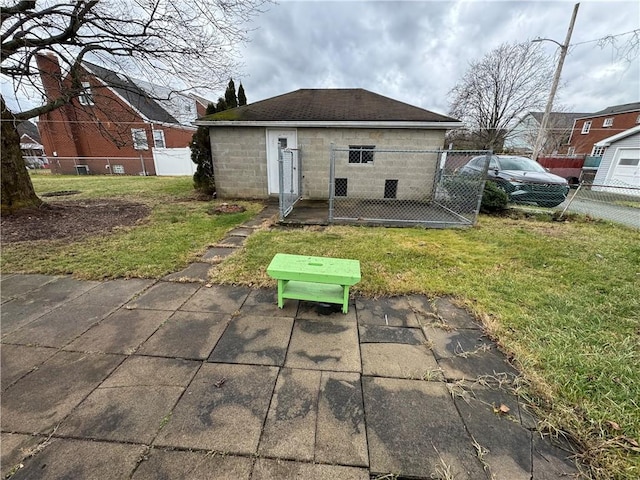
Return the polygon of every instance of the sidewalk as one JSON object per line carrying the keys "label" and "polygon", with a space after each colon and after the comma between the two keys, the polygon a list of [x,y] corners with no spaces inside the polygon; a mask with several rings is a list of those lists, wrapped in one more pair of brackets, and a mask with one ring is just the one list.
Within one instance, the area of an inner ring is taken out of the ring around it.
{"label": "sidewalk", "polygon": [[3,275],[0,282],[2,327],[1,475],[16,472],[12,478],[187,479],[339,479],[402,478],[479,479],[565,479],[577,475],[566,443],[542,437],[536,430],[536,420],[514,393],[518,375],[470,316],[445,297],[431,302],[424,296],[353,300],[347,314],[319,312],[314,304],[289,300],[281,311],[276,306],[276,290],[204,285],[207,269],[243,242],[256,224],[243,226],[206,254],[205,261],[159,281],[135,279],[92,282],[40,275]]}

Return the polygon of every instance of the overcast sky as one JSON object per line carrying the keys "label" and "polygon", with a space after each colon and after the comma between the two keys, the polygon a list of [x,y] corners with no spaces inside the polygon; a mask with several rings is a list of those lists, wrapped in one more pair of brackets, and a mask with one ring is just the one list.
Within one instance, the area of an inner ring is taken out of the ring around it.
{"label": "overcast sky", "polygon": [[[391,1],[280,1],[279,5],[273,5],[253,22],[255,30],[250,34],[251,42],[241,49],[244,67],[239,78],[244,83],[249,103],[302,88],[362,88],[441,113],[448,112],[447,94],[466,70],[470,61],[480,59],[483,55],[504,42],[523,42],[539,37],[564,42],[575,1]],[[563,89],[558,94],[556,104],[561,103],[578,112],[592,112],[611,106],[640,100],[640,65],[637,56],[631,61],[621,59],[612,46],[600,48],[596,42],[572,46],[566,59],[562,74]],[[571,42],[575,44],[640,29],[640,2],[590,1],[582,0]],[[544,50],[557,58],[559,48],[550,42],[543,42]],[[627,35],[616,38],[621,44],[632,37]]]}

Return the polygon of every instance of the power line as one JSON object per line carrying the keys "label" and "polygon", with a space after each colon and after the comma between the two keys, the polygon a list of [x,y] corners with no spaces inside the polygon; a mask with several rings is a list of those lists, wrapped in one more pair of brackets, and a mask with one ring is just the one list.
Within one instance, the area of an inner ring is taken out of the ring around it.
{"label": "power line", "polygon": [[640,34],[640,29],[635,29],[630,31],[622,33],[612,35],[608,35],[595,39],[579,42],[570,44],[569,46],[572,47],[585,44],[599,42],[607,40],[616,38],[622,36],[632,34]]}

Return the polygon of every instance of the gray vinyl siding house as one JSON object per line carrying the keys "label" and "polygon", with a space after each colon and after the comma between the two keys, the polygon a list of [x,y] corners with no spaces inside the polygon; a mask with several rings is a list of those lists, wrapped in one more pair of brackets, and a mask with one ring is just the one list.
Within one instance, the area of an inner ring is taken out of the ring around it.
{"label": "gray vinyl siding house", "polygon": [[640,125],[639,125],[598,142],[594,146],[604,148],[604,152],[594,180],[592,190],[599,190],[636,196],[640,196]]}
{"label": "gray vinyl siding house", "polygon": [[[195,124],[209,127],[216,187],[218,198],[267,198],[279,194],[278,148],[288,148],[297,152],[301,171],[301,190],[303,197],[311,199],[327,199],[329,195],[329,180],[330,148],[332,143],[340,147],[416,150],[437,150],[443,148],[446,130],[463,126],[458,120],[410,105],[361,89],[304,89],[201,118]],[[385,161],[385,156],[373,153],[372,160],[348,166],[358,174],[350,176],[349,194],[360,195],[385,189],[385,178],[397,178],[397,198],[410,199],[426,183],[432,182],[436,167],[436,154],[431,161],[425,161],[425,156],[408,156],[402,161]]]}

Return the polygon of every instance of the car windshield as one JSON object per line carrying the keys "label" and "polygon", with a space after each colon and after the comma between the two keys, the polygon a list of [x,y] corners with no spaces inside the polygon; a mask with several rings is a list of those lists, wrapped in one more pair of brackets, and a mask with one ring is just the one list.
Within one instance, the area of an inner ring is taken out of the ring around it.
{"label": "car windshield", "polygon": [[546,170],[539,164],[533,160],[522,157],[499,157],[498,159],[501,170],[531,171],[534,172],[545,172]]}

